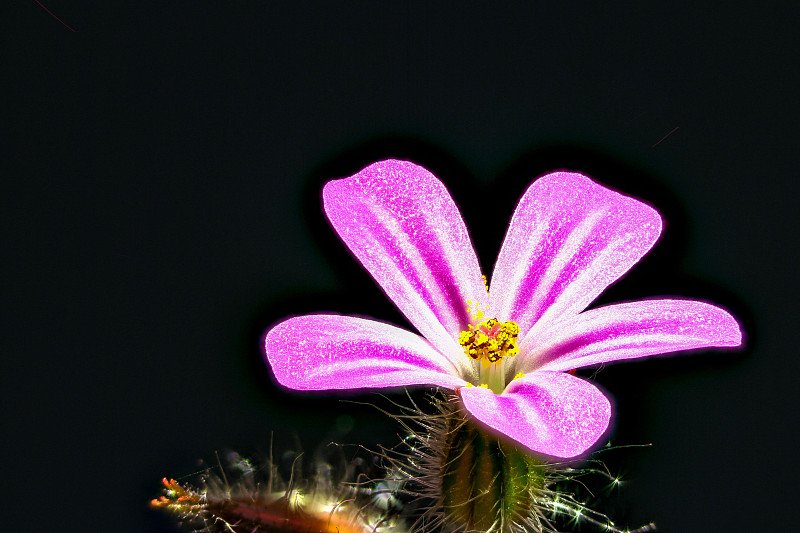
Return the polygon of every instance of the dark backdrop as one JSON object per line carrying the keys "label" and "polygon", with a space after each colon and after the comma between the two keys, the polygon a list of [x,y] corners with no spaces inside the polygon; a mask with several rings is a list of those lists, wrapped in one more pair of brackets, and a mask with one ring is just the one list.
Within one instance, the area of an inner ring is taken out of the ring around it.
{"label": "dark backdrop", "polygon": [[441,177],[461,206],[485,269],[490,270],[514,204],[531,179],[557,167],[577,170],[659,207],[667,222],[665,237],[635,271],[601,298],[606,302],[667,293],[709,299],[728,307],[741,319],[749,339],[745,351],[653,360],[607,367],[595,378],[617,401],[616,445],[653,443],[652,447],[617,450],[608,461],[625,475],[622,518],[633,526],[654,520],[664,532],[782,531],[793,527],[797,468],[797,259],[798,9],[702,7],[700,2],[606,3],[535,2],[523,8],[432,3],[104,2],[43,1],[74,33],[31,0],[9,3],[2,25],[2,201],[4,309],[2,371],[3,523],[13,530],[175,532],[172,523],[146,507],[163,475],[180,476],[196,470],[196,459],[226,448],[263,450],[271,437],[310,449],[331,438],[372,446],[395,443],[397,426],[367,407],[341,403],[331,396],[301,397],[277,389],[259,357],[262,330],[286,315],[322,310],[357,313],[406,324],[336,239],[319,210],[321,184],[386,156],[414,159]]}

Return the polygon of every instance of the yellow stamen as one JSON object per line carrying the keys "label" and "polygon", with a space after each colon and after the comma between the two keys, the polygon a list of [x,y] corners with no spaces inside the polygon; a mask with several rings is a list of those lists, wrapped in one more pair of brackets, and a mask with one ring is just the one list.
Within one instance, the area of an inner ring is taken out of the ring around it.
{"label": "yellow stamen", "polygon": [[[493,317],[474,326],[470,325],[468,331],[462,331],[459,337],[459,342],[468,356],[482,363],[483,368],[487,368],[492,364],[499,364],[504,357],[512,357],[519,353],[517,345],[517,337],[519,333],[519,327],[514,321],[500,322]],[[481,319],[483,313],[479,311]]]}

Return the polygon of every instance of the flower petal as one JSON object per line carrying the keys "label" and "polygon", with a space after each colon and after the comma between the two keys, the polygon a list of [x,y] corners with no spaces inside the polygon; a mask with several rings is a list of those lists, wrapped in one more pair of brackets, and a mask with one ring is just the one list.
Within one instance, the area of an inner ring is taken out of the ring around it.
{"label": "flower petal", "polygon": [[562,458],[572,458],[585,452],[606,432],[611,416],[611,406],[609,401],[598,388],[588,382],[574,376],[559,372],[533,372],[521,378],[515,379],[500,396],[483,387],[465,387],[458,390],[467,410],[478,420],[536,452]]}
{"label": "flower petal", "polygon": [[742,341],[742,334],[738,323],[727,311],[705,302],[686,300],[645,300],[607,306],[587,311],[573,318],[555,325],[537,335],[532,346],[518,357],[517,366],[524,372],[526,368],[563,371],[585,366],[697,348],[739,346]]}
{"label": "flower petal", "polygon": [[649,250],[659,237],[662,225],[660,216],[655,209],[639,201],[606,188],[579,173],[555,172],[537,179],[528,189],[517,206],[497,261],[491,281],[491,309],[500,320],[514,320],[519,324],[522,338],[536,324],[537,330],[565,316],[577,314],[587,307],[603,290],[629,270]]}
{"label": "flower petal", "polygon": [[466,300],[486,302],[488,298],[477,259],[461,215],[444,185],[426,169],[406,161],[387,160],[372,164],[351,177],[328,182],[323,189],[324,208],[328,218],[340,237],[400,310],[422,335],[457,364],[464,359],[456,340],[470,321]]}
{"label": "flower petal", "polygon": [[454,366],[424,339],[415,334],[397,327],[371,320],[339,315],[307,315],[288,319],[271,329],[265,336],[265,354],[278,382],[286,387],[299,390],[353,389],[415,385],[436,385],[452,389],[465,385],[465,381],[459,378]]}

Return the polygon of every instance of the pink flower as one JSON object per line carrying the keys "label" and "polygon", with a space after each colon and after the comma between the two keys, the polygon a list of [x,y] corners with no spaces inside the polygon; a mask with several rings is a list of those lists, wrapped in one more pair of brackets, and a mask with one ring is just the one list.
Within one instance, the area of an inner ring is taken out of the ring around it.
{"label": "pink flower", "polygon": [[323,189],[324,210],[331,224],[347,246],[422,336],[378,321],[330,313],[292,317],[273,327],[265,336],[265,354],[280,384],[296,390],[354,389],[428,385],[457,390],[467,411],[476,419],[534,451],[564,459],[586,452],[606,432],[612,414],[609,399],[592,383],[568,373],[571,369],[689,349],[739,346],[743,338],[737,321],[726,311],[703,301],[658,299],[622,303],[583,311],[602,291],[625,274],[655,244],[663,227],[659,213],[648,205],[608,189],[577,173],[553,172],[533,181],[517,206],[487,288],[462,217],[444,185],[425,169],[407,161],[387,160],[370,165],[352,177],[328,182]]}

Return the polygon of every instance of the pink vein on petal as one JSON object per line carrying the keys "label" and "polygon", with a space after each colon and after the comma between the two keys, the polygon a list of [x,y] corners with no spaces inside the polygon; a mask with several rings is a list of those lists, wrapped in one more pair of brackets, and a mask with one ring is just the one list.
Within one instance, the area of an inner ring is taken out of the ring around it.
{"label": "pink vein on petal", "polygon": [[265,354],[278,382],[287,387],[299,390],[353,389],[415,385],[435,385],[453,389],[466,385],[450,362],[423,338],[409,331],[376,321],[340,315],[306,315],[288,319],[271,329],[265,337]]}
{"label": "pink vein on petal", "polygon": [[588,450],[606,432],[611,416],[611,404],[600,390],[589,382],[565,373],[537,371],[513,381],[500,396],[483,387],[466,387],[459,390],[465,407],[475,418],[497,431],[508,436],[534,451],[555,457],[568,458],[577,456]]}
{"label": "pink vein on petal", "polygon": [[661,230],[661,217],[655,209],[639,201],[608,189],[577,173],[555,172],[538,179],[530,186],[517,206],[494,269],[490,290],[492,311],[503,320],[515,320],[520,326],[520,339],[523,347],[526,335],[536,324],[536,330],[581,311],[607,287],[623,275],[646,254],[659,237]]}
{"label": "pink vein on petal", "polygon": [[407,161],[387,160],[370,165],[352,177],[328,182],[323,191],[324,207],[331,224],[348,247],[417,330],[456,364],[462,364],[463,355],[455,340],[470,320],[465,301],[486,301],[487,297],[476,256],[463,220],[449,193],[442,183],[425,169]]}

